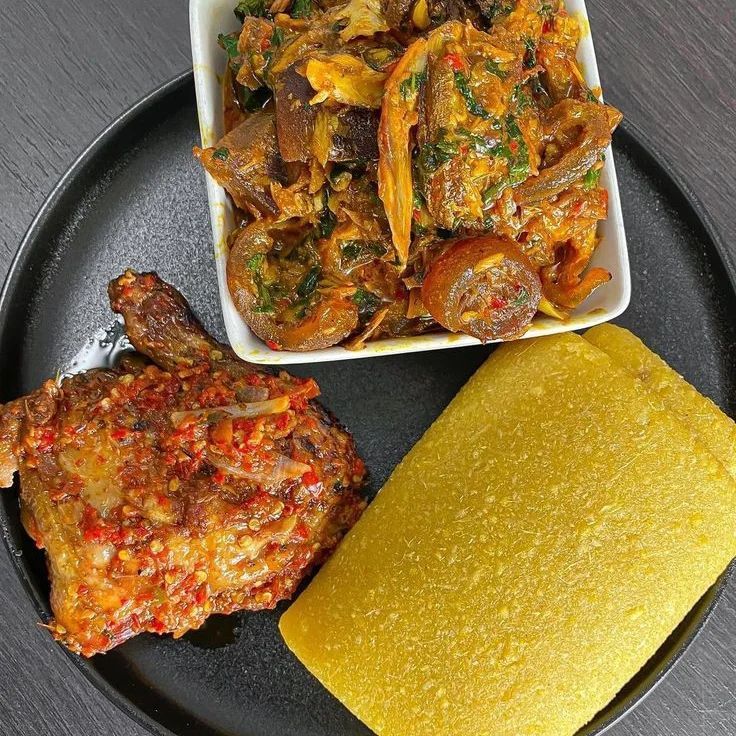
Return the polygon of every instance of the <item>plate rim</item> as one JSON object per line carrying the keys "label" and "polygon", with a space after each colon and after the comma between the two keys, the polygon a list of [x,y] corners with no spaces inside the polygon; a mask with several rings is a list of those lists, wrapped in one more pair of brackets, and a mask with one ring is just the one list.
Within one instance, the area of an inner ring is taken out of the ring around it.
{"label": "plate rim", "polygon": [[[7,305],[40,230],[60,199],[69,189],[85,166],[93,164],[97,155],[133,122],[170,96],[189,88],[194,99],[194,81],[192,69],[187,69],[161,84],[135,102],[106,126],[86,145],[49,192],[24,234],[10,263],[0,294],[0,340],[7,329]],[[673,188],[692,208],[722,264],[732,291],[736,294],[736,259],[726,247],[723,235],[700,198],[672,163],[634,122],[626,119],[620,128],[645,155],[655,161]],[[648,679],[646,689],[633,695],[614,710],[609,717],[585,736],[601,736],[648,697],[670,673],[694,642],[711,617],[736,569],[734,561],[699,601],[707,606],[702,617],[688,627],[678,647]],[[133,721],[155,736],[180,736],[144,711],[130,698],[112,685],[91,663],[62,647],[63,651],[87,680],[113,704]],[[49,607],[36,590],[18,556],[7,526],[5,513],[0,509],[0,534],[17,576],[41,620],[48,620]]]}

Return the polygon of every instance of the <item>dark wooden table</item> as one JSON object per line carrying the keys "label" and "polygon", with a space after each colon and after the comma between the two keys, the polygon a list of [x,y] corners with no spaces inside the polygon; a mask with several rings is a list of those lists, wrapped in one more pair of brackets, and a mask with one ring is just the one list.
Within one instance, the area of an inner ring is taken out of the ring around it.
{"label": "dark wooden table", "polygon": [[[118,0],[112,3],[95,0],[3,0],[0,30],[0,137],[2,152],[0,159],[0,281],[4,276],[21,237],[43,199],[82,147],[103,127],[139,97],[190,64],[186,0]],[[736,256],[733,235],[736,231],[736,95],[736,13],[733,0],[587,0],[606,94],[658,147],[697,192]],[[15,576],[5,550],[0,547],[0,736],[141,736],[145,732],[94,690],[38,625],[35,612]],[[612,736],[733,736],[736,732],[736,583],[734,579],[703,634],[667,679],[635,712],[611,730]]]}

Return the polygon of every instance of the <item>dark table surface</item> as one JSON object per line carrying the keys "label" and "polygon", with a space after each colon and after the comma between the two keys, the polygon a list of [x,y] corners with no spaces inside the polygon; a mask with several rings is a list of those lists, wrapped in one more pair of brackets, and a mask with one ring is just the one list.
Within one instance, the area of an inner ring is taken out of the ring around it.
{"label": "dark table surface", "polygon": [[[53,0],[2,0],[0,32],[0,203],[0,281],[4,276],[20,239],[47,193],[87,142],[136,99],[190,64],[186,0]],[[702,199],[736,260],[736,186],[736,14],[734,0],[587,0],[606,96],[653,142]],[[91,687],[37,623],[36,614],[14,573],[5,550],[0,548],[0,736],[141,736],[144,732]],[[667,679],[637,710],[609,732],[614,736],[732,736],[736,729],[736,585],[735,577],[705,630]]]}

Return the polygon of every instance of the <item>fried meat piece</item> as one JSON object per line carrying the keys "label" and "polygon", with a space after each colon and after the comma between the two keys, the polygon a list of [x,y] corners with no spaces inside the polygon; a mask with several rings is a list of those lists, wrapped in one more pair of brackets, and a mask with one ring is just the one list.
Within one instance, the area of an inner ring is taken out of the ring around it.
{"label": "fried meat piece", "polygon": [[130,340],[143,357],[125,357],[118,368],[95,370],[44,385],[40,390],[0,408],[0,485],[10,486],[14,469],[20,473],[22,520],[29,534],[46,553],[51,581],[52,634],[72,651],[88,656],[106,651],[141,632],[173,633],[175,637],[200,626],[210,614],[269,608],[291,595],[312,566],[326,557],[365,507],[357,492],[365,472],[350,435],[314,400],[319,390],[314,380],[267,373],[237,359],[229,348],[214,341],[195,319],[182,295],[154,275],[128,272],[109,285],[112,308],[123,315]]}

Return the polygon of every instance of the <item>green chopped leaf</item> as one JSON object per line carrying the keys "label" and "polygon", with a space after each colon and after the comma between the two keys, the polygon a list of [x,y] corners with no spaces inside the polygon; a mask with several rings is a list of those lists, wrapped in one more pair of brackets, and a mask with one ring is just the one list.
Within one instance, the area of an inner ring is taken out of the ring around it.
{"label": "green chopped leaf", "polygon": [[475,152],[481,155],[487,155],[498,156],[502,148],[498,139],[485,137],[479,135],[471,132],[461,127],[456,130],[456,134],[469,142]]}
{"label": "green chopped leaf", "polygon": [[505,15],[507,15],[513,11],[515,6],[515,0],[493,0],[488,7],[483,10],[483,15],[492,22]]}
{"label": "green chopped leaf", "polygon": [[369,318],[378,308],[381,302],[381,298],[369,291],[362,289],[358,289],[352,297],[358,308],[359,316],[363,319]]}
{"label": "green chopped leaf", "polygon": [[586,92],[587,101],[595,103],[600,103],[599,99],[592,91],[588,89]]}
{"label": "green chopped leaf", "polygon": [[259,253],[250,257],[246,263],[249,270],[253,272],[253,282],[257,291],[257,299],[254,311],[258,313],[272,313],[274,310],[273,296],[270,289],[266,284],[261,273],[261,269],[265,261],[265,254]]}
{"label": "green chopped leaf", "polygon": [[518,125],[518,123],[513,115],[509,114],[506,118],[506,129],[507,133],[512,140],[516,140],[518,142],[523,142],[523,136],[521,130]]}
{"label": "green chopped leaf", "polygon": [[521,287],[515,299],[510,303],[514,307],[519,307],[524,305],[529,302],[530,297],[529,293],[525,287]]}
{"label": "green chopped leaf", "polygon": [[308,18],[312,12],[312,4],[311,0],[294,0],[291,9],[291,16],[294,18]]}
{"label": "green chopped leaf", "polygon": [[299,297],[305,298],[312,294],[316,288],[321,272],[321,268],[315,265],[311,267],[297,287],[296,292]]}
{"label": "green chopped leaf", "polygon": [[511,147],[512,156],[509,163],[509,185],[519,184],[528,178],[530,173],[529,156],[529,151],[520,128],[514,116],[509,114],[506,119],[506,130],[510,139],[516,143],[516,151],[512,151]]}
{"label": "green chopped leaf", "polygon": [[426,81],[427,77],[426,71],[420,72],[413,72],[405,79],[400,83],[399,88],[401,97],[406,100],[413,96],[420,88],[422,84]]}
{"label": "green chopped leaf", "polygon": [[488,206],[494,203],[510,185],[509,179],[505,178],[493,185],[483,193],[484,206]]}
{"label": "green chopped leaf", "polygon": [[227,34],[218,34],[218,43],[227,53],[230,60],[237,59],[240,55],[238,47],[238,33]]}
{"label": "green chopped leaf", "polygon": [[261,268],[265,260],[265,254],[261,253],[257,253],[252,256],[247,260],[246,264],[249,270],[254,271],[259,271]]}
{"label": "green chopped leaf", "polygon": [[523,182],[529,177],[530,169],[528,159],[517,155],[509,164],[509,179],[511,184],[517,184]]}
{"label": "green chopped leaf", "polygon": [[485,62],[485,66],[486,70],[493,74],[502,80],[508,79],[508,73],[502,70],[498,62],[489,59]]}
{"label": "green chopped leaf", "polygon": [[454,76],[455,85],[458,90],[465,101],[466,106],[469,112],[474,115],[483,119],[490,119],[491,115],[476,99],[470,87],[468,78],[463,72],[455,71]]}
{"label": "green chopped leaf", "polygon": [[528,36],[524,41],[525,46],[524,67],[530,69],[537,65],[537,58],[536,53],[537,49],[535,41]]}
{"label": "green chopped leaf", "polygon": [[602,168],[591,168],[585,175],[583,178],[583,188],[587,191],[591,190],[598,186],[602,172]]}
{"label": "green chopped leaf", "polygon": [[432,173],[455,157],[459,152],[457,143],[445,139],[441,139],[434,143],[428,143],[421,146],[417,162],[421,170],[425,173]]}
{"label": "green chopped leaf", "polygon": [[325,202],[325,205],[320,214],[318,228],[320,238],[329,238],[332,234],[337,223],[337,217]]}
{"label": "green chopped leaf", "polygon": [[522,85],[519,84],[514,87],[512,94],[512,101],[516,106],[518,112],[522,112],[532,106],[533,102],[531,96],[527,94]]}
{"label": "green chopped leaf", "polygon": [[225,161],[229,158],[230,153],[228,148],[224,147],[220,147],[215,150],[212,154],[214,158],[218,160]]}
{"label": "green chopped leaf", "polygon": [[544,3],[541,7],[539,11],[539,15],[543,18],[547,20],[551,20],[554,15],[554,9],[552,5],[548,3]]}
{"label": "green chopped leaf", "polygon": [[343,30],[348,26],[349,22],[347,18],[341,18],[336,21],[331,25],[330,30],[334,33],[339,33]]}
{"label": "green chopped leaf", "polygon": [[284,32],[282,28],[276,27],[273,32],[270,41],[271,47],[279,47],[283,43],[284,37]]}
{"label": "green chopped leaf", "polygon": [[261,17],[266,15],[266,9],[265,0],[241,0],[235,7],[233,12],[240,22],[243,23],[246,16],[256,16]]}
{"label": "green chopped leaf", "polygon": [[341,245],[341,260],[348,266],[368,262],[374,259],[384,256],[387,252],[385,245],[378,241],[370,241],[350,240],[344,241]]}

